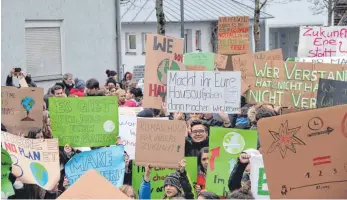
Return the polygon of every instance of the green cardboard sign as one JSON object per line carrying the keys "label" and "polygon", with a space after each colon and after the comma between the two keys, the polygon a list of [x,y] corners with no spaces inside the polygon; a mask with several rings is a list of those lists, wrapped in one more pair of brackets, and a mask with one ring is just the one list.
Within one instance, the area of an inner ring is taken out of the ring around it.
{"label": "green cardboard sign", "polygon": [[286,59],[287,63],[288,61],[291,62],[295,62],[295,58],[288,58]]}
{"label": "green cardboard sign", "polygon": [[220,196],[229,196],[228,181],[230,174],[234,167],[241,152],[250,148],[256,149],[257,145],[257,140],[258,136],[257,131],[253,130],[248,130],[225,128],[216,128],[214,126],[211,130],[209,144],[209,164],[207,173],[206,184],[206,189],[215,193]]}
{"label": "green cardboard sign", "polygon": [[205,71],[214,71],[214,53],[208,52],[191,52],[193,53],[188,53],[184,54],[183,59],[184,62],[183,62],[185,66],[201,66],[205,67]]}
{"label": "green cardboard sign", "polygon": [[99,96],[95,97],[71,98],[49,98],[49,108],[52,130],[54,138],[59,138],[59,147],[68,144],[73,147],[93,147],[113,145],[116,143],[116,138],[118,135],[119,130],[118,113],[118,101],[116,96]]}
{"label": "green cardboard sign", "polygon": [[[151,199],[162,199],[164,195],[164,181],[167,176],[176,171],[176,169],[159,168],[157,169],[152,169],[150,182],[151,184]],[[198,172],[197,161],[197,157],[185,157],[185,158],[187,162],[186,171],[187,171],[187,175],[191,184],[192,190],[194,194],[196,198],[197,196],[195,192],[195,186],[197,179]],[[134,163],[132,173],[132,185],[135,190],[138,194],[142,181],[143,177],[145,173],[145,167],[140,166],[136,166]]]}
{"label": "green cardboard sign", "polygon": [[10,172],[11,174],[10,168],[12,164],[12,160],[9,154],[6,150],[1,147],[1,192],[5,194],[6,196],[10,196],[15,194],[13,188],[12,184],[9,179]]}

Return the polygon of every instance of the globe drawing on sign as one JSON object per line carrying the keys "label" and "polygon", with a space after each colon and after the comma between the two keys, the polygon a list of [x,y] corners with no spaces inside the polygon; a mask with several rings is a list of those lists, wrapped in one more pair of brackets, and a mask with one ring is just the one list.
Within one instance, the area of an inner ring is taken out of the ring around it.
{"label": "globe drawing on sign", "polygon": [[163,59],[159,64],[157,70],[157,75],[159,80],[162,84],[166,86],[167,84],[167,72],[170,70],[174,71],[178,71],[181,69],[176,61],[171,61],[168,59]]}
{"label": "globe drawing on sign", "polygon": [[225,151],[231,154],[238,154],[242,152],[245,146],[245,141],[243,137],[239,133],[233,132],[229,132],[231,133],[226,134],[223,139],[223,146],[225,150]]}
{"label": "globe drawing on sign", "polygon": [[39,163],[33,162],[30,164],[30,168],[33,176],[39,185],[44,186],[47,184],[48,180],[48,172],[44,166]]}
{"label": "globe drawing on sign", "polygon": [[105,132],[112,133],[110,132],[114,131],[115,127],[115,124],[112,120],[108,120],[104,122],[103,127]]}
{"label": "globe drawing on sign", "polygon": [[22,121],[35,121],[35,120],[29,117],[29,114],[33,107],[34,107],[35,103],[34,99],[31,97],[27,97],[23,98],[21,102],[21,106],[25,109],[27,114],[26,117],[21,120]]}

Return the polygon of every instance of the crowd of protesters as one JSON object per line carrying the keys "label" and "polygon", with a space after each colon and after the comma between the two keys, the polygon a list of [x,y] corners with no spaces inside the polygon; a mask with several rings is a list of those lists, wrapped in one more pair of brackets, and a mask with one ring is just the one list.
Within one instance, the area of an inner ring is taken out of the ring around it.
{"label": "crowd of protesters", "polygon": [[[238,161],[230,175],[228,183],[230,195],[222,197],[215,194],[211,191],[206,191],[206,178],[209,159],[209,141],[210,127],[219,127],[257,130],[257,122],[262,118],[275,116],[279,114],[280,110],[272,105],[267,103],[253,105],[247,103],[245,98],[241,95],[241,114],[230,114],[222,113],[216,114],[204,113],[167,113],[165,104],[162,105],[162,109],[145,109],[138,113],[138,117],[167,117],[171,120],[181,120],[186,121],[187,125],[186,141],[185,146],[185,156],[196,156],[198,160],[197,166],[198,172],[196,184],[190,183],[185,169],[187,164],[183,159],[178,165],[177,171],[166,177],[164,183],[164,188],[165,192],[163,199],[193,199],[195,191],[198,199],[218,199],[222,198],[241,199],[253,199],[251,188],[249,172],[250,164],[249,160],[253,152],[261,153],[261,144],[259,140],[257,149],[252,149],[242,152],[238,159]],[[26,137],[33,139],[45,138],[48,139],[52,138],[52,133],[51,124],[49,116],[49,106],[48,99],[51,97],[64,98],[82,98],[88,96],[118,96],[119,107],[141,107],[143,95],[142,90],[132,78],[132,73],[126,72],[122,80],[119,83],[117,71],[107,70],[106,73],[107,77],[105,82],[100,84],[98,80],[92,78],[86,81],[76,77],[69,73],[65,74],[62,81],[58,82],[52,86],[44,96],[43,121],[43,125],[42,129],[31,129]],[[60,162],[61,176],[60,180],[54,189],[50,191],[46,191],[38,186],[33,184],[24,184],[18,180],[11,173],[10,178],[15,190],[15,195],[8,197],[8,199],[55,199],[70,186],[65,175],[64,168],[65,164],[76,154],[82,151],[78,148],[72,148],[67,143],[64,147],[60,147]],[[153,167],[148,164],[145,168],[145,174],[141,184],[140,191],[137,193],[132,186],[132,160],[129,160],[128,154],[124,151],[124,157],[126,165],[124,181],[124,185],[119,189],[129,197],[135,199],[150,199],[151,187],[150,174]],[[30,87],[36,87],[36,85],[28,74],[21,73]],[[7,86],[14,86],[12,78],[15,70],[11,70],[10,74],[7,78],[6,83]],[[6,131],[6,127],[2,124],[2,131]],[[120,141],[118,137],[116,145],[120,145]]]}

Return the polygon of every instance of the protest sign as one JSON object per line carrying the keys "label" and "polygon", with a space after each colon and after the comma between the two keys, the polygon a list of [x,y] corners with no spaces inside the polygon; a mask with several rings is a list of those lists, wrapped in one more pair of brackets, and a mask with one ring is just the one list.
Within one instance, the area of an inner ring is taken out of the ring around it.
{"label": "protest sign", "polygon": [[83,152],[75,155],[66,163],[65,168],[65,172],[71,186],[82,176],[89,170],[93,169],[98,171],[102,175],[110,182],[117,187],[123,185],[124,177],[125,164],[124,159],[124,148],[121,144],[116,146],[106,147],[94,150],[88,151]]}
{"label": "protest sign", "polygon": [[263,159],[262,155],[252,155],[250,158],[250,177],[252,194],[255,199],[270,199],[266,176],[264,166]]}
{"label": "protest sign", "polygon": [[248,53],[250,50],[249,45],[250,47],[249,34],[249,16],[235,16],[233,17],[219,17],[218,26],[218,54],[241,54]]}
{"label": "protest sign", "polygon": [[[164,181],[167,176],[176,171],[176,169],[160,168],[153,168],[150,176],[151,190],[151,199],[162,199],[165,193],[164,186]],[[187,163],[186,168],[187,176],[191,185],[192,189],[192,192],[195,193],[194,191],[195,191],[194,187],[197,181],[198,170],[197,169],[197,157],[185,157],[186,163]],[[137,166],[133,163],[132,172],[132,185],[137,193],[139,193],[140,188],[142,180],[145,174],[145,167]],[[196,193],[195,195],[197,198]]]}
{"label": "protest sign", "polygon": [[135,116],[144,109],[141,107],[119,107],[118,109],[119,115],[122,115]]}
{"label": "protest sign", "polygon": [[53,134],[54,138],[59,138],[59,145],[62,146],[68,144],[73,147],[94,147],[111,145],[115,144],[119,129],[118,124],[118,101],[116,96],[107,96],[105,97],[94,97],[72,98],[49,98],[49,109]]}
{"label": "protest sign", "polygon": [[244,69],[242,77],[250,86],[247,95],[248,102],[252,103],[267,102],[284,107],[303,108],[316,108],[316,96],[318,88],[318,82],[319,78],[324,78],[347,81],[347,65],[324,64],[320,63],[315,64],[313,63],[291,62],[285,62],[277,60],[270,61],[256,60],[258,61],[254,61],[247,62],[245,66],[239,65],[234,68],[236,70],[240,70]]}
{"label": "protest sign", "polygon": [[183,57],[184,64],[188,71],[189,70],[195,70],[196,69],[200,71],[213,71],[214,69],[214,53],[208,52],[192,52],[190,53],[185,53]]}
{"label": "protest sign", "polygon": [[218,113],[222,111],[226,113],[240,113],[241,80],[241,72],[217,72],[195,71],[182,71],[178,72],[169,70],[167,94],[167,108],[168,112],[202,113]]}
{"label": "protest sign", "polygon": [[14,134],[27,136],[30,129],[35,127],[38,128],[42,128],[43,124],[43,116],[42,112],[43,108],[43,88],[21,88],[1,86],[1,109],[2,107],[1,120],[2,124],[6,126],[7,130],[8,131]]}
{"label": "protest sign", "polygon": [[124,149],[127,153],[128,154],[130,159],[133,160],[135,157],[136,136],[136,130],[137,118],[136,116],[120,115],[119,116],[119,135],[121,139],[121,144],[124,145]]}
{"label": "protest sign", "polygon": [[319,81],[319,85],[317,95],[317,108],[327,107],[339,105],[347,104],[347,82],[345,81],[338,81],[327,79],[320,79]]}
{"label": "protest sign", "polygon": [[161,35],[157,34],[147,34],[146,47],[145,75],[144,82],[144,87],[143,108],[154,108],[161,109],[162,104],[163,100],[160,94],[166,92],[167,74],[169,70],[185,70],[183,63],[183,39],[175,38]]}
{"label": "protest sign", "polygon": [[136,65],[138,66],[134,66],[133,70],[133,74],[132,79],[134,79],[137,83],[140,79],[144,78],[145,68],[145,66],[143,65]]}
{"label": "protest sign", "polygon": [[[266,176],[271,199],[277,199],[281,198],[290,199],[340,199],[346,197],[347,175],[347,159],[346,155],[347,149],[347,113],[346,115],[347,105],[317,109],[268,118],[264,118],[258,122],[258,130],[263,151],[264,164],[266,168]],[[298,165],[298,167],[293,167],[293,165]]]}
{"label": "protest sign", "polygon": [[1,135],[1,139],[2,145],[6,151],[10,154],[13,162],[12,167],[12,174],[18,178],[16,179],[24,183],[32,184],[36,184],[43,188],[47,190],[52,190],[58,182],[60,178],[60,171],[59,156],[58,141],[55,139],[30,139],[18,136],[2,131]]}
{"label": "protest sign", "polygon": [[148,164],[158,167],[177,168],[179,163],[184,157],[185,141],[186,125],[185,121],[173,120],[161,120],[153,119],[139,118],[137,121],[136,138],[136,142],[135,161],[138,166],[144,166]]}
{"label": "protest sign", "polygon": [[242,79],[245,79],[247,73],[248,67],[251,64],[257,60],[283,60],[282,49],[276,49],[268,51],[256,52],[255,54],[249,53],[251,54],[236,55],[232,57],[232,63],[234,71],[241,71],[241,75]]}
{"label": "protest sign", "polygon": [[127,196],[112,184],[95,170],[89,170],[70,187],[56,199],[89,199],[129,199],[129,197]]}
{"label": "protest sign", "polygon": [[6,150],[1,147],[1,193],[2,199],[4,198],[15,194],[13,188],[12,184],[9,179],[9,176],[11,172],[10,169],[13,162],[9,154]]}
{"label": "protest sign", "polygon": [[28,87],[28,85],[24,77],[22,75],[19,79],[19,84],[21,88],[25,87],[23,88]]}
{"label": "protest sign", "polygon": [[326,57],[343,56],[347,56],[347,30],[346,26],[332,26],[328,27],[318,26],[300,26],[299,42],[298,53],[298,57]]}
{"label": "protest sign", "polygon": [[215,193],[220,196],[228,196],[229,189],[228,188],[228,179],[230,174],[238,160],[240,153],[245,150],[251,148],[257,148],[257,131],[251,130],[247,130],[224,128],[217,128],[213,127],[210,132],[209,147],[209,163],[207,172],[206,185],[206,189]]}
{"label": "protest sign", "polygon": [[332,64],[347,65],[347,57],[318,57],[314,58],[310,57],[307,57],[303,58],[295,58],[295,60],[293,61],[300,62],[304,62],[321,63],[328,63]]}
{"label": "protest sign", "polygon": [[227,62],[228,60],[228,56],[219,54],[214,54],[214,66],[219,69],[226,69]]}

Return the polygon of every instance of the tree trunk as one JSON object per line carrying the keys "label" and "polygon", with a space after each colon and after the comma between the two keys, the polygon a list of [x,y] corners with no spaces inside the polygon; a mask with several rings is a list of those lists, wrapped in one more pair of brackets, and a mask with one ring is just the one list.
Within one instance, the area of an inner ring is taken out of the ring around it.
{"label": "tree trunk", "polygon": [[163,8],[163,0],[156,0],[156,9],[157,25],[157,32],[158,34],[165,35],[165,25],[166,23],[165,16]]}
{"label": "tree trunk", "polygon": [[259,21],[260,15],[260,0],[255,0],[254,18],[254,23],[253,28],[254,38],[255,52],[261,51],[260,50],[260,25]]}
{"label": "tree trunk", "polygon": [[333,0],[329,0],[328,3],[328,9],[327,7],[328,11],[328,26],[332,26],[332,20],[333,12],[333,8],[334,4],[333,6]]}

